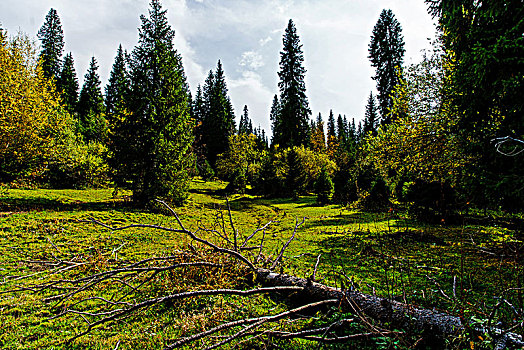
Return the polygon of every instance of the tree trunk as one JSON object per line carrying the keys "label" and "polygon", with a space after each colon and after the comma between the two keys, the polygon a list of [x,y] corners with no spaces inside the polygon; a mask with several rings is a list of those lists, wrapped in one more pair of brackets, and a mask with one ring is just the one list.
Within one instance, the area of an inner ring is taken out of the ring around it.
{"label": "tree trunk", "polygon": [[[356,290],[342,290],[317,283],[310,280],[288,275],[275,273],[265,269],[257,269],[257,278],[261,284],[271,286],[299,286],[305,289],[297,295],[298,300],[303,303],[331,299],[341,299],[342,312],[359,313],[382,323],[387,323],[389,327],[405,329],[414,332],[422,332],[444,338],[455,336],[463,332],[467,327],[460,318],[440,311],[426,309],[362,293]],[[490,330],[476,327],[473,330],[483,334],[489,331],[496,339],[495,349],[503,349],[507,347],[524,347],[522,336],[514,333],[505,333],[499,329],[491,328]]]}

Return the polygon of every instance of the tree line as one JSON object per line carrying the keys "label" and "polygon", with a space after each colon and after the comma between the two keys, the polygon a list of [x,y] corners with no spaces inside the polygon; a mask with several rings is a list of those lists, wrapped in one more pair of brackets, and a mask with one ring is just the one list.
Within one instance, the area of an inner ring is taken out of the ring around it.
{"label": "tree line", "polygon": [[517,0],[495,3],[468,1],[460,6],[451,1],[426,0],[428,11],[440,21],[437,38],[419,63],[405,66],[402,27],[391,10],[383,10],[372,32],[368,50],[370,63],[375,70],[376,94],[371,91],[366,102],[364,119],[359,122],[330,112],[325,123],[321,114],[312,119],[305,83],[304,53],[295,24],[291,19],[284,32],[280,55],[278,93],[273,98],[270,116],[272,137],[251,122],[247,105],[243,110],[237,127],[221,60],[191,97],[180,55],[173,45],[174,33],[159,0],[151,0],[148,16],[141,16],[138,45],[129,53],[119,46],[108,82],[103,94],[96,59],[92,58],[80,92],[71,52],[63,57],[64,37],[58,14],[51,8],[38,35],[42,45],[39,52],[27,37],[19,35],[10,39],[1,32],[3,98],[1,116],[2,140],[0,182],[14,185],[34,182],[57,186],[96,186],[112,184],[118,188],[132,189],[135,203],[144,204],[158,197],[181,205],[186,198],[190,177],[200,174],[205,180],[216,176],[230,182],[227,191],[244,192],[248,190],[268,196],[297,196],[315,192],[319,202],[355,203],[368,209],[386,209],[398,201],[409,203],[414,213],[422,217],[451,218],[457,208],[471,205],[517,210],[522,208],[524,186],[519,156],[509,157],[496,152],[491,140],[505,136],[521,140],[524,133],[522,96],[523,68],[522,8]]}

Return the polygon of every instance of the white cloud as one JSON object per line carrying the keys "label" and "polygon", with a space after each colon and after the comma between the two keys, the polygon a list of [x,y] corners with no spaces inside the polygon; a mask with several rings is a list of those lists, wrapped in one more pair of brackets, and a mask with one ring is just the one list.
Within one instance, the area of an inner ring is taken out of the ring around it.
{"label": "white cloud", "polygon": [[259,44],[260,46],[264,46],[271,41],[272,41],[271,35],[267,37],[259,40]]}
{"label": "white cloud", "polygon": [[247,51],[243,53],[242,54],[239,64],[240,66],[249,68],[253,70],[256,70],[264,66],[264,62],[262,57],[258,52],[254,51]]}
{"label": "white cloud", "polygon": [[[304,50],[307,94],[314,115],[327,114],[329,110],[359,119],[363,117],[366,100],[375,83],[371,78],[373,71],[367,58],[367,48],[372,30],[383,8],[391,9],[403,27],[406,44],[406,62],[418,61],[421,49],[428,46],[426,38],[435,36],[432,21],[427,13],[423,1],[403,0],[271,0],[263,1],[241,0],[161,0],[168,12],[169,22],[176,31],[175,46],[180,51],[192,91],[204,80],[208,70],[216,67],[217,60],[221,59],[229,82],[230,95],[239,114],[246,103],[255,122],[270,131],[268,117],[273,95],[277,89],[277,76],[283,32],[290,17],[294,20]],[[136,45],[141,14],[147,14],[148,0],[50,0],[46,1],[24,0],[0,0],[0,22],[11,34],[20,29],[35,37],[50,7],[57,9],[65,32],[66,52],[73,51],[78,76],[82,81],[91,56],[95,55],[100,65],[99,72],[104,84],[109,74],[117,48],[120,43],[129,51]]]}
{"label": "white cloud", "polygon": [[271,103],[274,93],[275,92],[267,88],[262,82],[261,76],[255,72],[250,71],[242,72],[242,76],[237,79],[228,79],[227,82],[237,116],[240,116],[244,105],[248,106],[250,118],[251,118],[254,127],[260,126],[268,132],[272,129],[269,120],[270,105],[269,100]]}

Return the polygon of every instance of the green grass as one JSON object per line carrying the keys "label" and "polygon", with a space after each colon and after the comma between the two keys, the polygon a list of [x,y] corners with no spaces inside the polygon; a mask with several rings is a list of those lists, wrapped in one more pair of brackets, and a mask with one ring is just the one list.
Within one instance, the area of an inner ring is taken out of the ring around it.
{"label": "green grass", "polygon": [[[350,210],[337,205],[317,206],[313,196],[304,196],[295,201],[288,199],[268,199],[247,195],[236,195],[229,198],[232,217],[241,238],[270,221],[275,222],[267,229],[265,257],[274,256],[291,235],[297,220],[306,219],[286,253],[282,264],[284,272],[304,277],[311,275],[318,255],[322,254],[316,279],[335,286],[351,284],[362,291],[428,307],[443,309],[467,316],[474,314],[479,318],[486,319],[491,307],[498,301],[493,298],[509,288],[519,287],[523,284],[522,263],[510,252],[520,249],[522,243],[513,227],[506,228],[498,222],[488,225],[437,226],[418,223],[399,213],[368,213]],[[179,250],[186,250],[192,242],[189,238],[180,234],[151,229],[136,228],[115,232],[85,221],[92,218],[114,227],[137,223],[152,224],[178,228],[176,220],[166,213],[141,211],[133,208],[127,200],[128,193],[113,194],[113,190],[11,190],[0,202],[0,282],[0,340],[0,348],[17,349],[65,348],[64,341],[85,328],[82,318],[71,316],[51,318],[57,311],[41,300],[47,295],[28,291],[1,293],[10,289],[55,278],[39,261],[54,259],[72,259],[86,263],[85,267],[64,272],[63,278],[77,277],[109,268],[125,261],[132,262],[151,256],[168,256]],[[73,342],[68,348],[113,348],[120,342],[119,349],[160,348],[171,340],[216,325],[221,321],[262,314],[267,310],[277,311],[286,307],[280,301],[261,296],[252,298],[212,297],[142,311],[123,321],[96,328],[92,333]],[[193,180],[188,205],[175,209],[186,227],[195,230],[199,227],[221,229],[224,221],[226,233],[231,236],[223,191],[227,183]],[[214,287],[245,287],[246,282],[242,271],[232,266],[233,271],[210,272],[190,270],[160,275],[136,294],[136,298],[171,293],[178,290]],[[280,345],[285,348],[306,349],[313,347],[312,343],[297,340]],[[116,285],[108,285],[90,292],[109,296],[120,292]],[[522,308],[521,294],[511,291],[506,298]],[[434,280],[449,297],[455,293],[458,302],[445,299]],[[32,276],[21,280],[13,280],[13,276]],[[383,348],[396,348],[390,341]],[[481,249],[498,253],[496,257]],[[249,348],[256,344],[245,343],[244,347]],[[260,235],[252,244],[259,245]],[[369,346],[376,349],[378,343]]]}

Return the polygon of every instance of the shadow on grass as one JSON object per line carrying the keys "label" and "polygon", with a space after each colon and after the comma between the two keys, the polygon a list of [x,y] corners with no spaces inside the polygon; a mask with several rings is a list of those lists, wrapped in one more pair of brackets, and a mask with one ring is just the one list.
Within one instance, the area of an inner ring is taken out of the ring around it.
{"label": "shadow on grass", "polygon": [[101,211],[118,210],[127,211],[136,209],[131,202],[121,200],[108,202],[85,202],[79,201],[65,202],[55,199],[32,197],[34,198],[4,198],[0,199],[0,211],[8,212],[25,211],[42,211],[46,210],[53,211]]}

